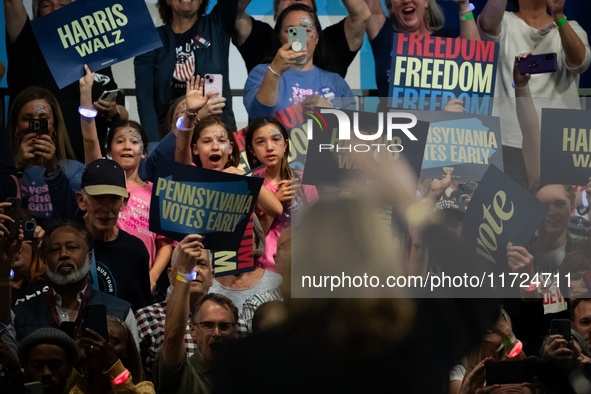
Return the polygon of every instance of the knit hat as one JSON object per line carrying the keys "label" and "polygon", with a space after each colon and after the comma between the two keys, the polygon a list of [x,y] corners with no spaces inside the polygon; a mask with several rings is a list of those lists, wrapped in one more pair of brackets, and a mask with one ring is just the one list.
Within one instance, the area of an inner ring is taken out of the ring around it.
{"label": "knit hat", "polygon": [[106,194],[118,195],[127,198],[129,195],[126,188],[126,179],[125,172],[117,162],[107,159],[98,159],[89,164],[86,168],[82,178],[82,183],[81,187],[90,195],[108,195]]}
{"label": "knit hat", "polygon": [[35,346],[45,344],[55,345],[62,348],[65,352],[70,362],[74,365],[77,363],[79,355],[79,350],[75,341],[62,331],[55,328],[45,327],[37,330],[23,339],[18,346],[18,357],[22,366],[26,365],[29,353]]}

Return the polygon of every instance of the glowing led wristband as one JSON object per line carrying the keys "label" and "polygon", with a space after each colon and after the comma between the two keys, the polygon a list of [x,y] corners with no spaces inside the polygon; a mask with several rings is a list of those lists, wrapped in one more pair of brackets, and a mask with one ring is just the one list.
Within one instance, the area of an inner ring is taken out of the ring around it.
{"label": "glowing led wristband", "polygon": [[13,279],[15,274],[13,270],[11,268],[10,273],[10,279]]}
{"label": "glowing led wristband", "polygon": [[190,131],[194,129],[194,127],[186,128],[183,127],[184,118],[186,117],[182,116],[177,120],[176,125],[177,129],[181,131]]}
{"label": "glowing led wristband", "polygon": [[584,207],[587,208],[589,207],[588,199],[586,190],[585,189],[582,193],[581,198],[582,196],[582,202]]}
{"label": "glowing led wristband", "polygon": [[532,292],[538,289],[538,284],[536,283],[532,283],[532,284],[523,290],[527,292]]}
{"label": "glowing led wristband", "polygon": [[529,80],[527,86],[521,86],[523,87],[516,86],[514,81],[512,81],[512,86],[513,88],[518,90],[523,89],[527,89],[525,88],[529,87]]}
{"label": "glowing led wristband", "polygon": [[123,371],[123,372],[113,379],[113,384],[118,385],[124,383],[128,378],[130,374],[131,373],[127,370]]}
{"label": "glowing led wristband", "polygon": [[96,117],[98,113],[96,110],[92,109],[88,109],[80,107],[79,106],[78,112],[83,116],[87,118],[92,118]]}
{"label": "glowing led wristband", "polygon": [[559,28],[566,24],[567,20],[567,19],[565,15],[563,18],[558,21],[555,22],[558,28],[559,26]]}
{"label": "glowing led wristband", "polygon": [[471,3],[470,2],[468,8],[464,10],[459,12],[460,15],[464,15],[472,12],[475,8],[475,6]]}
{"label": "glowing led wristband", "polygon": [[191,281],[195,280],[197,276],[197,272],[193,271],[192,272],[188,274],[186,274],[179,272],[178,271],[176,279],[181,282],[186,283],[191,283]]}
{"label": "glowing led wristband", "polygon": [[522,341],[517,340],[514,347],[508,355],[509,358],[513,358],[517,356],[521,353],[523,346],[524,345],[520,342]]}

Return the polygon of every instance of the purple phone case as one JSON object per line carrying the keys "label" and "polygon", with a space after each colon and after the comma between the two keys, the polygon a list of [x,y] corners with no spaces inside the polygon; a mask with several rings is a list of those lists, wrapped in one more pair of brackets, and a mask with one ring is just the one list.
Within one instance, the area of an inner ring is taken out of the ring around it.
{"label": "purple phone case", "polygon": [[523,59],[521,59],[519,67],[521,75],[530,74],[535,74],[553,72],[557,70],[557,53],[544,53],[546,54],[530,55]]}

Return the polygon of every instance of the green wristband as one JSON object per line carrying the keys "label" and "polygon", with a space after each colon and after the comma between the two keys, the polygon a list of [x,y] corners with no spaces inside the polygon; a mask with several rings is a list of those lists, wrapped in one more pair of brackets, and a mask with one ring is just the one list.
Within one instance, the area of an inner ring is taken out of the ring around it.
{"label": "green wristband", "polygon": [[563,17],[563,18],[558,21],[555,22],[556,24],[559,28],[566,24],[567,20],[566,16]]}
{"label": "green wristband", "polygon": [[469,13],[465,15],[461,15],[459,16],[460,20],[466,21],[472,19],[474,16],[472,12]]}

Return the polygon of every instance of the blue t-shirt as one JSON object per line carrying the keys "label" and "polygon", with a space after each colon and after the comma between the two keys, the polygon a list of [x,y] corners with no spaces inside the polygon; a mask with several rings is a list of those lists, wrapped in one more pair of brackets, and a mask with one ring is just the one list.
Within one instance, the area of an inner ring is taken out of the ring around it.
{"label": "blue t-shirt", "polygon": [[[391,71],[392,55],[394,36],[398,32],[394,30],[392,22],[388,17],[377,36],[370,42],[374,56],[376,81],[379,97],[389,97],[389,78]],[[432,32],[431,36],[436,37],[459,37],[460,33],[457,29],[443,27],[442,29]]]}
{"label": "blue t-shirt", "polygon": [[[278,98],[277,104],[272,107],[261,104],[256,96],[267,70],[268,64],[260,64],[251,71],[245,84],[243,101],[250,119],[254,119],[261,116],[274,116],[276,112],[283,110],[302,100],[307,96],[312,95],[322,96],[332,103],[334,108],[343,109],[356,109],[352,91],[343,78],[338,74],[325,71],[314,66],[312,70],[306,71],[291,69],[285,72],[280,78]],[[295,99],[292,104],[291,99]]]}
{"label": "blue t-shirt", "polygon": [[[50,187],[47,183],[51,183],[45,176],[45,166],[30,166],[25,169],[21,183],[22,206],[30,211],[33,217],[42,221],[51,218],[54,211],[50,194]],[[60,171],[63,171],[67,182],[60,183],[60,187],[68,188],[70,190],[63,190],[62,193],[74,194],[80,190],[82,176],[85,168],[83,164],[74,160],[59,160]]]}

